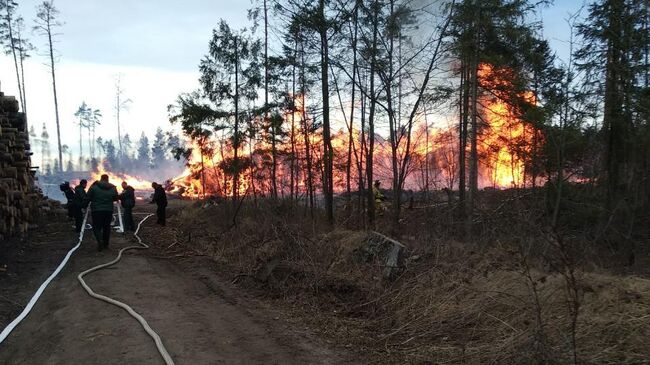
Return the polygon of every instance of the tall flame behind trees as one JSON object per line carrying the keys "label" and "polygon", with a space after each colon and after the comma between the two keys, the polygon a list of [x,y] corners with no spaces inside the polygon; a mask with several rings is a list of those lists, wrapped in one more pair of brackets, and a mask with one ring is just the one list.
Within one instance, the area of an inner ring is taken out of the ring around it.
{"label": "tall flame behind trees", "polygon": [[[198,197],[216,195],[237,197],[239,190],[254,196],[279,196],[293,200],[304,199],[312,206],[316,191],[328,195],[329,186],[334,192],[359,191],[373,201],[368,191],[373,179],[381,180],[384,187],[400,193],[403,189],[426,190],[445,187],[454,190],[464,178],[460,174],[466,167],[459,159],[459,132],[456,127],[434,127],[426,121],[433,115],[425,111],[435,102],[428,82],[434,69],[439,70],[438,53],[451,17],[423,47],[409,55],[392,53],[402,46],[404,30],[393,17],[383,17],[389,8],[356,8],[371,22],[359,51],[359,62],[365,63],[362,68],[349,70],[345,64],[323,65],[323,27],[309,23],[322,20],[322,1],[317,16],[306,21],[292,16],[283,55],[264,64],[272,80],[273,101],[257,108],[261,76],[256,68],[262,65],[256,52],[231,53],[230,47],[248,39],[252,50],[260,45],[222,24],[214,31],[209,54],[200,65],[202,90],[180,96],[176,105],[170,107],[171,122],[180,124],[193,143],[192,149],[184,151],[188,161],[188,170],[173,181],[177,191],[185,196]],[[523,104],[535,105],[534,97],[525,93],[512,97],[513,90],[522,90],[511,83],[515,78],[505,66],[493,67],[484,62],[477,76],[487,92],[478,94],[480,127],[473,128],[477,135],[476,158],[479,186],[505,188],[524,186],[530,178],[526,170],[533,151],[530,145],[539,133],[521,120]],[[329,109],[314,89],[317,81],[330,71],[336,95],[324,93],[325,98],[334,101]],[[337,75],[345,74],[352,83],[352,95],[346,94],[338,87]],[[331,142],[327,142],[329,129],[320,125],[327,114],[331,114],[332,126],[347,126],[342,130],[331,129]],[[379,51],[368,35],[374,39],[386,36],[390,52]],[[357,23],[353,23],[349,36],[355,48]],[[393,194],[393,203],[398,213],[401,194]],[[279,116],[278,123],[269,123],[270,115]],[[402,83],[411,85],[408,92],[402,92]],[[354,90],[359,90],[361,96],[355,100]],[[363,199],[359,199],[359,209],[363,210]],[[359,184],[356,189],[350,186],[355,180]],[[522,103],[512,103],[516,99],[523,99]],[[356,61],[357,48],[352,53]],[[330,163],[334,172],[329,175]],[[333,49],[344,46],[336,44]]]}
{"label": "tall flame behind trees", "polygon": [[[524,187],[527,183],[526,172],[527,160],[532,152],[532,138],[538,131],[517,117],[516,107],[507,103],[503,95],[490,95],[481,98],[481,118],[484,124],[479,137],[479,164],[480,186],[498,188]],[[276,168],[278,196],[292,199],[308,197],[309,191],[320,191],[323,176],[322,131],[313,129],[313,120],[304,110],[305,96],[297,95],[294,99],[294,110],[287,110],[283,115],[283,127],[288,125],[287,138],[275,146],[280,156]],[[404,188],[412,190],[425,190],[445,188],[455,189],[458,183],[457,144],[457,128],[432,128],[422,120],[417,123],[412,141],[407,175]],[[207,196],[233,196],[232,167],[234,149],[231,140],[202,137],[194,140],[186,155],[188,167],[184,173],[172,180],[175,192],[189,198],[201,198]],[[241,143],[239,184],[241,191],[247,191],[256,196],[271,196],[273,190],[270,142],[261,136]],[[345,192],[348,172],[352,181],[364,180],[365,176],[358,177],[358,168],[348,169],[347,154],[350,143],[348,132],[341,129],[331,135],[334,155],[334,191],[340,193]],[[392,184],[391,148],[389,141],[378,135],[373,159],[376,179],[388,187]],[[496,71],[489,65],[482,65],[479,74],[484,83],[493,83],[493,90],[508,87],[507,73]],[[352,145],[363,146],[366,142],[361,140],[361,132],[355,129],[352,134],[354,139]],[[353,166],[361,165],[361,171],[365,170],[365,163],[358,154],[352,154]],[[310,158],[309,165],[314,166],[316,171],[311,171],[314,185],[309,187],[308,150]],[[535,103],[531,92],[522,97],[529,103]],[[404,139],[398,147],[399,153],[404,154]]]}
{"label": "tall flame behind trees", "polygon": [[[481,118],[485,126],[479,134],[479,154],[482,158],[482,168],[478,169],[481,178],[480,186],[491,186],[496,188],[521,187],[526,183],[526,161],[533,153],[533,139],[536,134],[539,140],[539,133],[532,125],[525,123],[518,116],[519,112],[515,103],[509,103],[505,100],[514,100],[507,95],[514,89],[511,81],[514,77],[508,69],[498,69],[488,64],[481,64],[478,71],[479,82],[491,91],[490,95],[483,96],[480,101],[482,108]],[[532,105],[536,103],[535,98],[532,92],[527,92],[519,96],[522,102]]]}

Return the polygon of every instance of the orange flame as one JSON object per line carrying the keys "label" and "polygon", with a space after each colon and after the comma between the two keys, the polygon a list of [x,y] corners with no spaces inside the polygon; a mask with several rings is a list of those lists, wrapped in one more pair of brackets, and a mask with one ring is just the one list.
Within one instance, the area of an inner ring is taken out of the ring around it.
{"label": "orange flame", "polygon": [[[532,150],[531,143],[537,131],[519,118],[516,109],[504,101],[505,97],[494,97],[494,93],[489,96],[482,96],[480,102],[483,125],[479,131],[480,187],[508,188],[525,184],[526,170],[525,158]],[[305,95],[295,95],[295,111],[288,110],[284,114],[283,127],[287,137],[276,145],[278,158],[276,170],[278,195],[285,196],[292,190],[296,196],[305,196],[308,189],[308,152],[312,167],[313,189],[318,192],[322,183],[322,133],[311,128],[313,121],[304,109]],[[406,156],[406,138],[399,138],[397,153],[399,159],[406,159],[409,172],[403,188],[417,190],[446,187],[452,189],[458,185],[458,132],[456,127],[442,128],[427,127],[425,120],[416,119],[409,155]],[[226,172],[231,167],[234,153],[231,143],[224,138],[218,140],[192,141],[191,152],[185,172],[171,180],[172,192],[188,198],[200,198],[208,196],[233,196],[232,175]],[[243,141],[238,152],[239,159],[244,162],[239,174],[239,191],[241,196],[247,192],[258,195],[268,195],[272,190],[272,173],[271,144],[266,130],[261,136]],[[360,163],[362,175],[365,171],[365,153],[362,149],[361,131],[354,129],[352,135],[354,153],[350,162],[347,156],[351,134],[346,129],[332,130],[332,144],[334,151],[334,192],[344,192],[347,188],[346,175],[350,164],[351,190],[356,190]],[[384,187],[389,188],[392,182],[391,147],[388,141],[377,135],[374,154],[374,178],[382,181]],[[489,65],[485,64],[480,66],[479,77],[482,85],[490,89],[513,89],[506,70],[498,70]],[[535,104],[533,93],[527,93],[522,97],[527,103]],[[260,125],[260,119],[251,121]]]}
{"label": "orange flame", "polygon": [[[483,156],[483,165],[480,172],[482,179],[482,185],[503,188],[522,186],[526,175],[525,157],[532,152],[532,140],[536,130],[530,125],[523,122],[517,115],[515,108],[511,105],[505,102],[505,98],[501,96],[499,90],[512,90],[512,84],[508,78],[509,74],[508,70],[497,70],[489,64],[482,64],[478,71],[479,80],[496,91],[491,92],[496,96],[483,96],[481,102],[483,106],[483,117],[487,125],[479,134],[479,154]],[[522,97],[528,104],[535,104],[535,95],[531,92],[526,92]]]}
{"label": "orange flame", "polygon": [[123,181],[127,182],[127,184],[131,186],[136,190],[153,190],[151,187],[151,182],[141,178],[126,174],[120,173],[114,173],[106,170],[104,163],[100,163],[97,170],[91,173],[90,183],[100,180],[101,175],[105,174],[109,176],[109,181],[115,185],[119,185]]}

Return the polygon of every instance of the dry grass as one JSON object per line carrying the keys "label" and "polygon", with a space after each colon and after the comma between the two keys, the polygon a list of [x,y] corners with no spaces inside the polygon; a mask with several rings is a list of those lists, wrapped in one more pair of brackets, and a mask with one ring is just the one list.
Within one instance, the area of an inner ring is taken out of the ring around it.
{"label": "dry grass", "polygon": [[[183,230],[172,231],[169,242],[179,242],[169,250],[184,250],[207,255],[233,269],[233,279],[241,285],[261,288],[270,296],[308,315],[307,319],[340,344],[354,348],[368,357],[368,362],[384,363],[489,364],[573,364],[571,332],[570,289],[562,272],[551,270],[539,260],[527,257],[519,247],[495,244],[479,252],[470,250],[459,244],[438,239],[435,249],[417,247],[418,236],[408,240],[412,250],[421,257],[411,257],[398,278],[390,282],[382,280],[380,261],[359,264],[354,258],[354,251],[364,242],[366,234],[360,231],[338,230],[328,232],[310,220],[296,215],[288,208],[258,209],[247,206],[242,208],[238,225],[231,228],[229,212],[224,207],[194,203],[172,219]],[[650,280],[633,276],[615,276],[602,272],[576,270],[577,290],[580,307],[575,336],[579,364],[650,364],[650,348],[646,343],[650,336]]]}

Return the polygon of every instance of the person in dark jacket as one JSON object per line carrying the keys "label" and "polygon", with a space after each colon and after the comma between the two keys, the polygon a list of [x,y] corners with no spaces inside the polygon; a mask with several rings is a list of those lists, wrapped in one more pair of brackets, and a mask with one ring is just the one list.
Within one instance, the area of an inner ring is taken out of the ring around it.
{"label": "person in dark jacket", "polygon": [[157,223],[161,225],[161,226],[165,226],[166,217],[166,213],[167,199],[165,191],[163,187],[155,182],[152,183],[152,188],[154,188],[154,193],[153,198],[151,204],[155,203],[157,206],[157,212],[156,210],[157,218]]}
{"label": "person in dark jacket", "polygon": [[92,204],[90,206],[93,224],[93,232],[98,243],[98,251],[108,248],[111,229],[111,224],[113,216],[113,202],[117,201],[119,197],[116,187],[112,184],[110,184],[108,175],[105,174],[101,176],[100,180],[92,184],[87,194],[87,200]]}
{"label": "person in dark jacket", "polygon": [[124,227],[125,231],[135,231],[135,227],[133,218],[132,211],[135,205],[135,197],[134,188],[130,186],[125,182],[122,182],[121,186],[123,190],[119,197],[122,206],[124,210],[123,216],[124,220]]}
{"label": "person in dark jacket", "polygon": [[86,199],[86,195],[87,195],[85,190],[87,185],[87,180],[82,179],[79,184],[75,187],[74,192],[73,204],[75,223],[75,229],[77,233],[80,233],[82,229],[83,217],[83,209],[87,207]]}
{"label": "person in dark jacket", "polygon": [[74,192],[70,186],[69,182],[65,180],[59,187],[66,197],[67,203],[66,205],[68,214],[68,218],[73,219],[74,217],[74,207],[73,203],[74,197]]}

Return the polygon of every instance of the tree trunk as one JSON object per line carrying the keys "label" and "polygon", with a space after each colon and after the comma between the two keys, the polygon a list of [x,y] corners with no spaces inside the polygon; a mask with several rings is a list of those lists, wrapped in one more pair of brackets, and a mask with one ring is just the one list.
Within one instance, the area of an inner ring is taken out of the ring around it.
{"label": "tree trunk", "polygon": [[16,52],[16,48],[15,39],[13,35],[13,32],[11,6],[8,4],[6,4],[6,18],[5,16],[7,26],[8,36],[9,42],[13,57],[16,75],[17,80],[17,84],[19,93],[20,105],[23,111],[25,111],[22,85],[19,70],[18,60],[18,56]]}
{"label": "tree trunk", "polygon": [[429,148],[430,144],[429,137],[430,139],[429,129],[429,125],[427,117],[427,109],[425,105],[424,108],[425,133],[425,144],[426,142],[424,161],[424,194],[425,192],[424,200],[428,202],[429,200],[430,185],[429,180]]}
{"label": "tree trunk", "polygon": [[300,90],[301,104],[301,123],[303,131],[303,135],[305,146],[305,154],[307,173],[307,198],[309,202],[310,217],[314,219],[314,198],[313,175],[313,171],[311,155],[311,146],[309,136],[309,129],[305,103],[306,103],[305,94],[306,93],[305,56],[304,45],[302,41],[300,44],[301,48]]}
{"label": "tree trunk", "polygon": [[328,69],[329,63],[327,31],[328,27],[326,23],[325,12],[325,8],[324,0],[319,0],[320,26],[321,52],[321,83],[323,103],[323,129],[324,171],[323,188],[325,197],[325,205],[327,220],[330,225],[334,225],[333,202],[333,153],[330,132],[329,107],[329,88]]}
{"label": "tree trunk", "polygon": [[291,146],[290,175],[290,200],[292,204],[296,194],[295,183],[296,185],[296,161],[297,155],[295,133],[295,124],[296,102],[296,66],[295,62],[297,58],[298,42],[296,37],[294,47],[294,61],[292,67],[292,92],[291,96],[292,100],[291,121],[291,136],[290,140]]}
{"label": "tree trunk", "polygon": [[[91,145],[91,130],[90,126],[87,126],[87,130],[88,140],[89,146],[92,146]],[[91,166],[93,164],[92,161],[93,161],[92,148],[90,147],[89,148],[91,152],[90,153]]]}
{"label": "tree trunk", "polygon": [[[20,66],[21,77],[22,89],[22,109],[26,116],[27,112],[26,91],[25,85],[24,64],[25,54],[23,49],[21,48],[19,52]],[[25,123],[25,132],[29,131],[28,130],[28,123]]]}
{"label": "tree trunk", "polygon": [[[366,136],[365,132],[366,126],[366,98],[363,92],[360,96],[361,100],[361,129],[360,144],[357,162],[358,182],[358,200],[360,218],[364,218],[364,203],[363,205],[364,197],[364,184],[363,175],[364,177],[363,168],[364,154],[368,153],[367,152],[366,143]],[[359,80],[360,85],[362,85],[360,75]],[[365,82],[363,84],[365,88]]]}
{"label": "tree trunk", "polygon": [[643,19],[643,34],[645,34],[645,39],[644,56],[643,54],[644,61],[643,65],[645,70],[644,74],[643,72],[644,80],[643,85],[647,90],[650,85],[650,63],[648,63],[648,59],[650,56],[650,23],[650,4],[650,0],[644,0],[643,5],[645,9],[645,16]]}
{"label": "tree trunk", "polygon": [[[264,115],[265,123],[269,123],[269,113],[268,90],[269,84],[268,80],[269,76],[268,53],[268,13],[267,0],[263,0],[264,20]],[[276,135],[277,133],[275,123],[271,124],[271,128],[272,166],[272,196],[277,199],[277,156]]]}
{"label": "tree trunk", "polygon": [[[399,183],[398,150],[399,144],[397,135],[398,129],[393,103],[393,99],[394,69],[393,62],[394,54],[394,39],[391,35],[389,42],[388,53],[388,75],[384,77],[384,88],[386,92],[388,120],[389,124],[389,133],[391,149],[391,159],[393,202],[392,213],[392,230],[395,235],[398,231],[399,219],[401,207],[401,193]],[[393,13],[394,1],[390,0],[390,8],[391,14]]]}
{"label": "tree trunk", "polygon": [[466,172],[467,168],[466,164],[467,142],[468,133],[467,132],[468,125],[469,97],[469,84],[468,80],[469,70],[469,65],[465,59],[461,59],[461,79],[459,105],[459,168],[459,211],[463,216],[466,212]]}
{"label": "tree trunk", "polygon": [[379,12],[377,0],[373,2],[374,11],[373,16],[373,21],[372,52],[370,68],[370,85],[369,89],[370,101],[370,105],[368,121],[368,153],[366,158],[367,192],[368,216],[368,220],[371,227],[374,225],[375,217],[375,201],[373,191],[373,165],[375,136],[374,127],[375,110],[377,101],[376,100],[374,80],[376,69],[376,58],[378,31],[378,12]]}
{"label": "tree trunk", "polygon": [[[118,144],[118,155],[121,160],[123,155],[122,138],[121,133],[121,129],[120,112],[122,108],[121,94],[122,92],[120,75],[117,79],[116,102],[116,118],[117,122]],[[128,103],[128,98],[127,101]]]}
{"label": "tree trunk", "polygon": [[239,58],[238,39],[235,37],[235,79],[234,112],[234,126],[233,147],[234,151],[233,164],[233,205],[236,209],[238,199],[239,177],[239,161],[238,157],[239,141]]}
{"label": "tree trunk", "polygon": [[478,89],[479,85],[478,76],[478,50],[476,50],[471,63],[470,76],[471,98],[471,122],[470,145],[470,155],[469,186],[470,190],[468,207],[470,211],[470,216],[476,204],[476,199],[478,191]]}
{"label": "tree trunk", "polygon": [[354,146],[354,116],[356,96],[356,85],[357,63],[357,43],[358,21],[358,10],[361,3],[357,0],[353,19],[354,25],[354,31],[352,41],[353,60],[352,69],[351,86],[352,84],[351,99],[350,116],[348,128],[349,129],[348,138],[347,167],[346,165],[346,187],[348,200],[347,205],[350,210],[352,203],[351,184],[352,154]]}
{"label": "tree trunk", "polygon": [[50,22],[48,20],[47,27],[48,42],[49,48],[50,64],[53,90],[55,110],[55,117],[57,130],[57,134],[58,160],[58,165],[59,171],[63,171],[62,166],[62,149],[61,140],[60,125],[58,105],[58,100],[56,87],[55,68],[54,66],[53,49],[52,35]]}
{"label": "tree trunk", "polygon": [[79,153],[79,170],[83,170],[83,158],[82,139],[82,134],[83,122],[80,118],[79,123],[79,148],[80,146]]}

